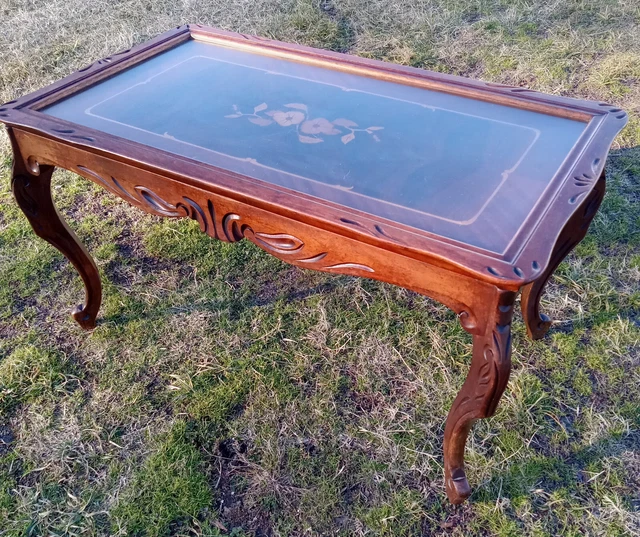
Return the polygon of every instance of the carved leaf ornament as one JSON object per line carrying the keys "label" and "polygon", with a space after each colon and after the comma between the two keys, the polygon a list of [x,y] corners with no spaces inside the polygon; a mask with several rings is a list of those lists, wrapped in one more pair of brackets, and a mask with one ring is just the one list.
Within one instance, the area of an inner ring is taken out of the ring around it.
{"label": "carved leaf ornament", "polygon": [[202,231],[218,239],[228,242],[235,242],[246,238],[264,250],[279,258],[289,262],[302,264],[316,269],[328,271],[351,270],[373,273],[375,269],[363,264],[350,262],[331,264],[323,262],[330,252],[319,252],[309,256],[304,251],[305,243],[297,237],[284,233],[272,234],[254,231],[250,225],[242,221],[242,217],[235,213],[227,213],[218,221],[213,203],[208,199],[206,210],[197,202],[185,196],[175,205],[168,202],[147,187],[136,185],[131,193],[114,177],[107,178],[84,166],[78,164],[77,169],[80,174],[88,176],[112,192],[134,205],[138,206],[155,215],[173,218],[181,218],[188,217],[198,222]]}

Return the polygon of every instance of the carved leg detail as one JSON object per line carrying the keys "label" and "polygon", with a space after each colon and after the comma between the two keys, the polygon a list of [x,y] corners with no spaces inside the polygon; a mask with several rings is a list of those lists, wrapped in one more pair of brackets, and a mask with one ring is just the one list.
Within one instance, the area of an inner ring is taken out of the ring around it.
{"label": "carved leg detail", "polygon": [[75,267],[84,281],[86,293],[85,304],[77,306],[71,314],[84,330],[95,328],[96,318],[101,302],[101,283],[97,267],[84,247],[73,232],[66,224],[54,206],[51,194],[51,177],[54,170],[54,166],[41,166],[35,161],[24,162],[11,131],[9,132],[14,152],[14,160],[12,182],[12,190],[15,198],[37,235],[48,242],[60,251]]}
{"label": "carved leg detail", "polygon": [[523,315],[529,337],[534,340],[541,339],[551,327],[551,319],[540,312],[539,302],[545,285],[558,266],[577,244],[584,238],[605,194],[605,176],[604,171],[593,189],[566,225],[557,240],[547,268],[543,274],[536,280],[524,287],[522,292],[521,305]]}
{"label": "carved leg detail", "polygon": [[468,434],[474,422],[478,419],[489,417],[493,415],[507,384],[511,367],[511,337],[510,330],[515,292],[499,292],[493,319],[485,335],[473,335],[473,351],[471,367],[468,375],[452,406],[446,422],[444,444],[445,482],[448,499],[454,504],[462,503],[471,493],[464,469],[464,451]]}

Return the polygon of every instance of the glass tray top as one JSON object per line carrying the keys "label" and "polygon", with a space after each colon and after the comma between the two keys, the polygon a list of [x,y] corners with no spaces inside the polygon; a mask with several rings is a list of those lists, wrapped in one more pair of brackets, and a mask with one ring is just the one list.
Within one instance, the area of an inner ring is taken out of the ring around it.
{"label": "glass tray top", "polygon": [[497,253],[504,251],[586,127],[586,123],[290,61],[281,58],[190,40],[42,110],[46,114],[337,203]]}

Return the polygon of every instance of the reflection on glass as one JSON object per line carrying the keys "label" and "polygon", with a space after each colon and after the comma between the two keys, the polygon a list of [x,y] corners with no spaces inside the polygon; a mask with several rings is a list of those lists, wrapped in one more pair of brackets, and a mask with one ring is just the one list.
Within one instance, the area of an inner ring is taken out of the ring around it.
{"label": "reflection on glass", "polygon": [[585,123],[322,68],[191,40],[45,109],[45,113],[298,191],[496,252],[503,251],[585,128]]}

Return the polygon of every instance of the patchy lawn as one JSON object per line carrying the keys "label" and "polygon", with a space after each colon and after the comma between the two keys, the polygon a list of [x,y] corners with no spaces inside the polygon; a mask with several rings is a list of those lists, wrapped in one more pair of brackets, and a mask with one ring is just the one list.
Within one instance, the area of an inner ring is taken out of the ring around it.
{"label": "patchy lawn", "polygon": [[543,308],[557,321],[544,341],[529,342],[519,317],[514,323],[514,373],[496,417],[476,424],[468,444],[468,474],[475,491],[468,504],[454,508],[444,500],[441,445],[446,413],[469,368],[471,340],[447,309],[413,293],[372,281],[300,271],[269,256],[247,241],[228,246],[201,234],[195,222],[162,220],[143,214],[70,172],[59,171],[54,175],[56,203],[97,260],[103,278],[104,301],[97,330],[84,334],[68,315],[83,295],[80,279],[60,254],[35,236],[9,194],[10,152],[6,134],[0,138],[0,535],[259,536],[369,536],[472,535],[528,536],[639,535],[640,527],[640,3],[621,0],[229,0],[120,0],[0,0],[0,101],[7,101],[51,82],[87,64],[182,23],[193,22],[554,93],[610,101],[630,112],[630,123],[615,142],[607,167],[608,194],[586,240],[561,266],[548,291]]}

